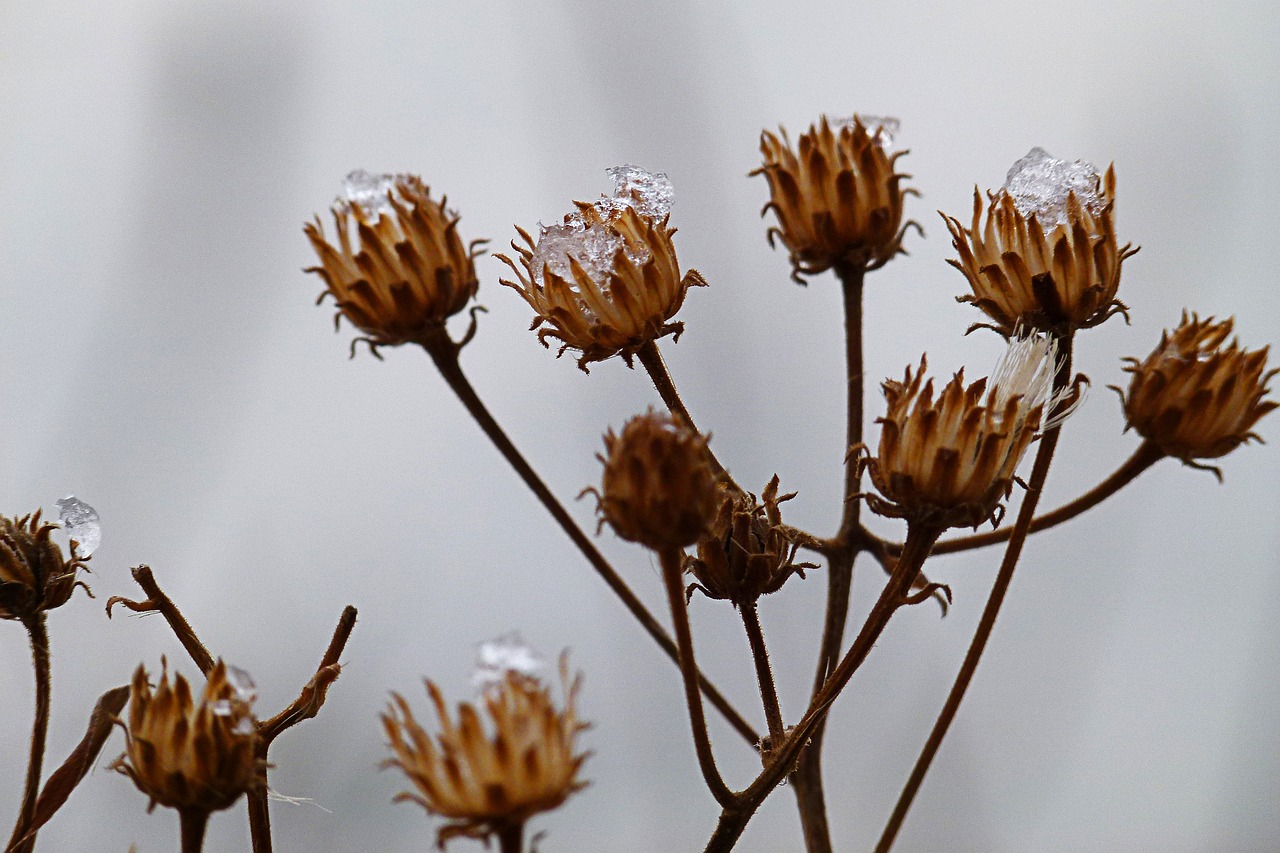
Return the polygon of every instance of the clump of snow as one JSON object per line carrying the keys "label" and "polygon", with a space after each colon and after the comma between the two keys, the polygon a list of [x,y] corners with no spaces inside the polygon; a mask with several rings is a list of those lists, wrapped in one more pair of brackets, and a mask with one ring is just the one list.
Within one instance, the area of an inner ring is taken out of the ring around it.
{"label": "clump of snow", "polygon": [[1014,163],[1008,172],[1002,191],[1012,197],[1017,210],[1027,217],[1035,215],[1043,228],[1049,229],[1068,222],[1067,201],[1069,194],[1073,193],[1084,208],[1096,215],[1102,211],[1104,203],[1100,193],[1100,173],[1094,165],[1082,160],[1070,162],[1052,157],[1043,148],[1035,147],[1026,155]]}
{"label": "clump of snow", "polygon": [[472,682],[480,691],[486,691],[499,685],[505,680],[507,672],[513,671],[528,678],[538,678],[546,665],[542,657],[524,641],[518,631],[513,631],[494,639],[478,644],[475,668],[472,675]]}
{"label": "clump of snow", "polygon": [[94,508],[71,494],[64,498],[56,501],[60,511],[60,521],[69,538],[75,542],[75,555],[81,557],[88,557],[97,549],[101,540],[101,531],[98,514]]}
{"label": "clump of snow", "polygon": [[668,215],[671,209],[674,195],[672,184],[664,172],[653,173],[631,164],[625,164],[606,169],[615,184],[614,195],[611,199],[607,197],[595,203],[604,215],[611,210],[617,210],[619,204],[633,206],[642,216],[658,220]]}

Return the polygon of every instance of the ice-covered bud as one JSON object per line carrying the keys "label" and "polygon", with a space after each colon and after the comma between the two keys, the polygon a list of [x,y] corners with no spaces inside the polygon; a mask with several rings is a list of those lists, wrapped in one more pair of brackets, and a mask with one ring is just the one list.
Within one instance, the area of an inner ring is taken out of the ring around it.
{"label": "ice-covered bud", "polygon": [[1003,189],[989,194],[986,206],[975,186],[971,226],[966,227],[956,218],[942,214],[960,258],[948,261],[965,275],[972,292],[957,298],[975,305],[989,316],[993,328],[1010,337],[1019,326],[1044,331],[1066,331],[1094,326],[1126,308],[1116,297],[1123,260],[1138,251],[1129,245],[1118,246],[1114,228],[1115,167],[1109,167],[1102,176],[1089,163],[1058,160],[1037,147],[1011,167]]}
{"label": "ice-covered bud", "polygon": [[906,151],[892,151],[893,137],[898,129],[897,119],[855,116],[849,121],[830,122],[825,116],[800,137],[794,149],[784,128],[778,136],[766,130],[761,134],[762,165],[749,174],[766,176],[771,197],[762,210],[762,216],[772,209],[779,223],[766,231],[771,247],[779,239],[789,252],[794,278],[803,284],[801,276],[818,274],[831,268],[869,270],[880,267],[902,251],[904,198],[916,192],[901,185],[910,176],[896,171],[896,162]]}
{"label": "ice-covered bud", "polygon": [[72,495],[56,501],[60,514],[60,522],[74,546],[74,554],[87,559],[98,547],[101,541],[100,519],[96,509]]}
{"label": "ice-covered bud", "polygon": [[65,604],[77,586],[89,589],[77,576],[79,570],[89,571],[86,562],[90,558],[77,547],[69,560],[65,557],[61,548],[50,536],[59,525],[41,521],[41,513],[38,509],[34,514],[15,518],[0,516],[0,619],[26,620]]}

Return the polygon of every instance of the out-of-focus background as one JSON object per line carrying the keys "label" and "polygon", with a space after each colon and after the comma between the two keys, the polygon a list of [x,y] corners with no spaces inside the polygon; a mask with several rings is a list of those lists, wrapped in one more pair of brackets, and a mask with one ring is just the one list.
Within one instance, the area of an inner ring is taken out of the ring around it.
{"label": "out-of-focus background", "polygon": [[[405,780],[376,766],[387,755],[377,719],[390,690],[405,691],[428,717],[418,679],[429,674],[455,699],[467,698],[475,644],[516,628],[551,659],[565,646],[585,676],[589,788],[535,823],[546,851],[645,853],[702,849],[718,812],[696,769],[676,671],[626,614],[469,420],[420,351],[346,358],[351,329],[334,334],[300,224],[329,205],[350,169],[418,172],[462,213],[462,235],[495,244],[611,189],[605,168],[630,162],[671,175],[679,256],[712,284],[688,295],[685,337],[662,345],[682,394],[739,481],[759,489],[775,471],[798,493],[787,520],[828,534],[838,515],[844,408],[838,286],[826,275],[801,289],[764,238],[765,181],[751,178],[760,130],[783,122],[794,134],[823,113],[899,115],[925,237],[868,282],[867,371],[870,386],[928,352],[931,366],[985,373],[1001,348],[993,334],[961,335],[978,313],[952,299],[965,290],[936,210],[967,214],[974,186],[999,186],[1009,165],[1036,144],[1061,157],[1117,164],[1119,235],[1144,249],[1126,265],[1121,295],[1133,314],[1081,335],[1077,356],[1095,391],[1068,426],[1043,505],[1055,507],[1105,476],[1136,447],[1107,383],[1124,383],[1120,357],[1145,355],[1184,309],[1235,318],[1247,346],[1280,341],[1280,300],[1274,252],[1280,12],[1273,3],[998,2],[961,8],[921,3],[360,3],[16,0],[0,11],[0,512],[23,514],[73,492],[100,510],[104,531],[91,579],[96,601],[80,596],[51,616],[55,692],[49,767],[78,741],[94,699],[142,663],[195,673],[159,618],[102,613],[108,595],[138,596],[128,568],[147,562],[210,647],[257,677],[264,715],[281,708],[309,678],[345,603],[361,608],[342,676],[322,713],[276,742],[272,787],[315,803],[273,806],[279,851],[427,850],[437,824],[415,806],[390,804]],[[1032,540],[978,677],[901,836],[901,851],[1259,851],[1280,849],[1280,446],[1245,446],[1223,461],[1225,481],[1164,461],[1100,510]],[[936,558],[928,570],[956,593],[949,617],[926,605],[900,614],[834,711],[827,746],[828,807],[838,850],[871,847],[954,675],[994,574],[996,551]],[[490,310],[462,361],[490,406],[583,525],[594,525],[591,502],[570,499],[599,476],[600,433],[657,400],[642,374],[611,360],[585,375],[536,344],[526,304],[497,283],[504,267],[485,256],[480,301]],[[43,851],[175,850],[177,821],[104,766],[121,748],[120,736],[40,839]],[[761,606],[788,720],[798,718],[810,679],[826,579],[819,570]],[[0,624],[0,816],[16,810],[32,700],[25,632]],[[725,604],[693,599],[700,662],[755,721],[760,717],[742,628]],[[793,796],[782,788],[751,823],[743,851],[800,850]],[[664,605],[650,556],[604,532],[600,545],[657,613]],[[758,763],[746,746],[717,721],[716,750],[732,785],[746,784]],[[208,851],[248,849],[241,807],[214,818]],[[863,563],[855,594],[864,611],[883,576]],[[1278,416],[1259,431],[1280,438]]]}

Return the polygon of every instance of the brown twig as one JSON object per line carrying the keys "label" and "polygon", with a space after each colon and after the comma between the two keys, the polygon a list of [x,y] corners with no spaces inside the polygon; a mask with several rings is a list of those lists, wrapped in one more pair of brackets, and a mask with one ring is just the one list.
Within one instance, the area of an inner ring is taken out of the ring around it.
{"label": "brown twig", "polygon": [[738,607],[751,650],[769,732],[770,749],[775,748],[782,743],[783,723],[780,707],[756,604],[752,602],[744,602]]}
{"label": "brown twig", "polygon": [[214,666],[214,658],[197,636],[193,629],[170,598],[160,589],[149,566],[141,564],[132,570],[132,577],[149,597],[140,603],[120,596],[110,597],[106,603],[108,619],[112,616],[112,606],[119,604],[134,612],[159,611],[168,623],[179,641],[203,675],[207,676]]}
{"label": "brown twig", "polygon": [[9,843],[5,848],[12,853],[27,853],[35,847],[36,833],[34,829],[50,713],[51,689],[51,674],[49,642],[45,613],[40,611],[21,620],[29,635],[35,679],[35,708],[23,797],[17,820]]}

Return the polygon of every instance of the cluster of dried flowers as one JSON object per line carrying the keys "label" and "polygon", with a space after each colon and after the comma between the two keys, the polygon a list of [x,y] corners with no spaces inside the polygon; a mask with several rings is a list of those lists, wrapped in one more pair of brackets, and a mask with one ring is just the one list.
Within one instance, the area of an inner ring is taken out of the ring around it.
{"label": "cluster of dried flowers", "polygon": [[[706,850],[730,850],[763,800],[786,778],[795,785],[808,853],[831,851],[818,757],[829,709],[900,608],[931,599],[950,601],[950,589],[928,581],[921,570],[929,555],[1006,542],[999,574],[951,695],[886,827],[878,849],[889,849],[974,672],[1028,534],[1083,513],[1163,457],[1201,468],[1257,436],[1253,427],[1278,404],[1268,399],[1267,349],[1248,351],[1229,338],[1233,323],[1187,314],[1145,360],[1129,359],[1130,387],[1120,392],[1126,424],[1144,438],[1133,458],[1098,488],[1050,514],[1035,515],[1063,422],[1081,400],[1085,378],[1071,373],[1076,333],[1127,311],[1117,297],[1123,262],[1137,251],[1115,237],[1115,172],[1055,160],[1037,148],[1015,165],[1004,188],[975,197],[970,227],[944,215],[969,292],[962,296],[1009,345],[991,376],[966,384],[962,370],[937,388],[924,359],[881,385],[886,403],[875,450],[863,442],[860,330],[864,277],[904,252],[906,175],[898,171],[893,119],[822,120],[792,143],[785,132],[761,134],[762,174],[768,183],[769,242],[783,244],[796,281],[834,270],[846,297],[850,397],[844,507],[838,531],[824,538],[784,523],[777,475],[756,496],[734,481],[683,404],[656,343],[683,330],[675,318],[690,288],[707,284],[696,271],[680,269],[670,224],[671,187],[665,176],[628,166],[611,169],[617,190],[512,243],[510,287],[532,308],[539,341],[577,352],[579,368],[615,357],[646,369],[663,404],[605,432],[598,502],[599,525],[653,552],[660,562],[674,636],[646,609],[492,418],[461,368],[458,356],[477,330],[474,306],[468,330],[455,341],[446,323],[473,303],[479,282],[474,263],[485,241],[463,242],[458,216],[417,177],[351,173],[345,198],[334,204],[334,243],[318,218],[305,226],[326,290],[372,351],[409,343],[422,346],[468,411],[595,569],[680,670],[699,769],[723,812]],[[68,560],[38,514],[0,521],[0,618],[21,622],[30,632],[37,674],[37,710],[25,796],[7,852],[23,853],[98,756],[114,722],[125,730],[125,752],[112,764],[156,804],[175,809],[181,817],[183,851],[199,851],[208,817],[247,796],[254,853],[270,850],[266,753],[275,736],[321,708],[356,617],[347,608],[319,667],[293,704],[266,720],[254,716],[252,680],[211,655],[144,565],[133,572],[147,599],[107,602],[162,613],[206,679],[202,689],[163,668],[157,685],[139,665],[130,684],[103,695],[84,741],[41,789],[44,736],[49,710],[49,663],[45,613],[67,602],[88,559],[73,540]],[[450,713],[440,687],[426,682],[439,730],[432,736],[397,693],[382,718],[392,757],[413,788],[399,796],[444,819],[436,843],[462,837],[497,841],[503,853],[524,850],[526,822],[584,787],[576,702],[581,684],[561,658],[562,701],[519,656],[502,654],[479,699]],[[797,720],[783,720],[756,602],[821,564],[797,560],[801,548],[826,562],[828,598],[814,688]],[[755,664],[766,731],[758,732],[697,668],[688,605],[694,591],[731,603],[740,615]],[[738,791],[727,785],[715,762],[703,704],[709,702],[763,759],[759,774]],[[851,642],[844,643],[853,561],[863,552],[880,562],[889,578]],[[987,533],[941,539],[947,529],[1000,524],[1024,456],[1038,448],[1014,524]],[[860,507],[907,522],[902,543],[877,537],[860,522]],[[875,492],[862,492],[864,472]]]}

